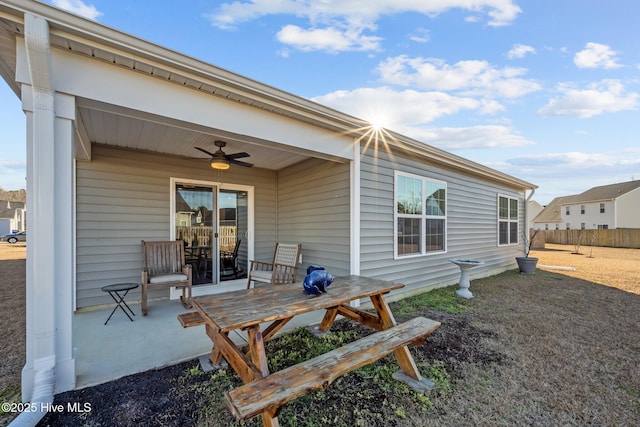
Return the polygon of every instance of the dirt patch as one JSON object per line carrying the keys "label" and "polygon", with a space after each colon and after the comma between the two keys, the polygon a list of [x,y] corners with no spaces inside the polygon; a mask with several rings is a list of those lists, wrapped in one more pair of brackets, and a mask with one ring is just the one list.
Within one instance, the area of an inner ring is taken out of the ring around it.
{"label": "dirt patch", "polygon": [[[3,307],[0,311],[0,339],[2,343],[0,351],[0,402],[11,402],[20,401],[20,393],[21,371],[25,361],[25,337],[26,333],[25,314],[25,264],[26,248],[24,244],[16,244],[0,243],[0,269],[1,273],[0,286]],[[4,415],[0,414],[0,425],[2,425]]]}
{"label": "dirt patch", "polygon": [[562,271],[541,267],[545,270],[558,272],[571,277],[580,278],[595,283],[617,288],[640,295],[640,249],[631,249],[600,247],[581,246],[577,254],[574,246],[551,244],[546,244],[545,249],[532,251],[530,256],[539,258],[538,264],[545,266],[573,267],[576,271]]}
{"label": "dirt patch", "polygon": [[26,244],[22,242],[11,244],[4,242],[0,242],[0,260],[26,260]]}
{"label": "dirt patch", "polygon": [[[466,303],[469,310],[463,314],[451,315],[424,306],[414,313],[441,321],[443,325],[421,347],[411,349],[419,366],[443,366],[450,380],[446,389],[441,385],[424,399],[410,398],[389,388],[385,381],[359,374],[344,377],[323,391],[287,404],[281,418],[282,425],[309,425],[306,416],[325,413],[326,425],[437,426],[534,425],[539,426],[640,425],[640,331],[639,250],[620,250],[608,248],[582,248],[583,255],[571,255],[573,247],[548,245],[546,250],[533,252],[543,265],[576,267],[576,272],[540,269],[535,275],[522,275],[514,271],[472,282],[471,287],[475,297]],[[40,425],[61,426],[145,425],[150,426],[228,426],[234,424],[224,403],[223,392],[238,385],[240,381],[231,369],[206,375],[197,369],[197,360],[166,368],[134,375],[97,386],[56,395],[56,403],[91,403],[91,411],[87,413],[48,414]],[[24,324],[10,335],[4,335],[7,322],[12,325],[24,312],[24,307],[2,318],[3,339],[7,342],[24,336]],[[13,372],[2,364],[2,379],[11,374],[17,385],[24,358],[24,347]],[[24,261],[5,266],[14,269],[23,282],[9,287],[24,289],[24,265]],[[334,327],[365,333],[370,331],[342,321]],[[7,348],[0,348],[3,361],[9,356]],[[258,418],[245,425],[261,426]],[[437,374],[436,370],[424,373],[426,377]],[[0,417],[0,425],[8,419]]]}

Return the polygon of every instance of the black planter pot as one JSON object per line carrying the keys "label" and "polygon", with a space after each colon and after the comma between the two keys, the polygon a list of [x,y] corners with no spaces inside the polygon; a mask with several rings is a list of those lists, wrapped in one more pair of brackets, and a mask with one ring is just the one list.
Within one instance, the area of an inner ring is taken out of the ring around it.
{"label": "black planter pot", "polygon": [[515,257],[519,267],[520,273],[527,274],[531,274],[535,273],[538,260],[538,258],[530,257]]}

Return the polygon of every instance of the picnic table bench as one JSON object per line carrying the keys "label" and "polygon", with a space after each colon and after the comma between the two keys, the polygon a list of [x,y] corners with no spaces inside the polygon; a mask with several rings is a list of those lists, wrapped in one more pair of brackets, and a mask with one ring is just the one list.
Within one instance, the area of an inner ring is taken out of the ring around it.
{"label": "picnic table bench", "polygon": [[[359,276],[336,277],[327,293],[314,297],[306,296],[298,284],[273,286],[194,297],[193,304],[197,311],[177,316],[184,328],[205,324],[206,333],[214,344],[210,358],[213,365],[219,365],[224,358],[245,383],[226,395],[228,406],[238,421],[243,421],[262,413],[263,426],[279,426],[277,415],[284,404],[310,391],[328,386],[337,378],[351,371],[374,362],[393,352],[402,371],[393,375],[396,380],[402,381],[422,393],[434,385],[421,376],[408,348],[409,343],[423,341],[440,326],[440,322],[418,317],[398,326],[384,297],[388,293],[405,285]],[[373,334],[317,357],[275,373],[269,373],[264,343],[270,339],[294,316],[322,309],[327,310],[319,326],[320,331],[327,332],[339,314],[379,331]],[[377,314],[372,314],[351,306],[348,302],[369,297]],[[228,337],[231,331],[246,331],[248,351],[243,350]],[[260,328],[263,323],[270,323],[265,329]]]}
{"label": "picnic table bench", "polygon": [[177,316],[179,321],[184,328],[195,326],[204,325],[206,321],[199,312],[195,311],[196,312],[189,312],[181,314]]}
{"label": "picnic table bench", "polygon": [[372,363],[395,351],[400,364],[409,363],[404,350],[408,344],[427,338],[429,334],[439,327],[440,323],[429,319],[418,317],[396,326],[373,334],[311,359],[274,373],[266,377],[239,387],[225,394],[229,408],[239,423],[265,412],[270,419],[277,417],[283,405],[308,392],[325,388],[338,378],[354,370]]}

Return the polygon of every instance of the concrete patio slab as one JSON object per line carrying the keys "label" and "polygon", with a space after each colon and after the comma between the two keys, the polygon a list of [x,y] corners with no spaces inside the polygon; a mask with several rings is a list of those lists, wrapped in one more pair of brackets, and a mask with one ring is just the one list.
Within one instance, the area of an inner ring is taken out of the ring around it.
{"label": "concrete patio slab", "polygon": [[[104,323],[115,305],[99,310],[77,312],[74,316],[74,346],[76,362],[76,389],[95,385],[125,376],[190,360],[211,352],[212,344],[205,332],[204,326],[198,326],[183,328],[176,317],[186,311],[178,300],[161,300],[150,303],[148,316],[142,317],[139,302],[127,302],[135,314],[131,322],[119,308],[106,326]],[[294,317],[284,328],[282,332],[289,331],[297,327],[318,324],[324,315],[324,310]],[[246,338],[237,333],[229,336],[236,342],[246,342]]]}

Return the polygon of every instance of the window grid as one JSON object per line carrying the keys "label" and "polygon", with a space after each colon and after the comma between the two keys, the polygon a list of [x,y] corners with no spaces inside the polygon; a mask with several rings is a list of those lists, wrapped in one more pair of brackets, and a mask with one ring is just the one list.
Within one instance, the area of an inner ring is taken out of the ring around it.
{"label": "window grid", "polygon": [[519,213],[519,203],[518,199],[505,196],[498,195],[498,246],[517,244],[519,241],[518,237],[519,233],[519,225],[518,221]]}
{"label": "window grid", "polygon": [[396,257],[424,255],[446,252],[446,204],[447,186],[445,182],[435,180],[419,176],[396,172],[395,194],[396,202],[396,216],[395,227],[396,243],[395,247]]}

